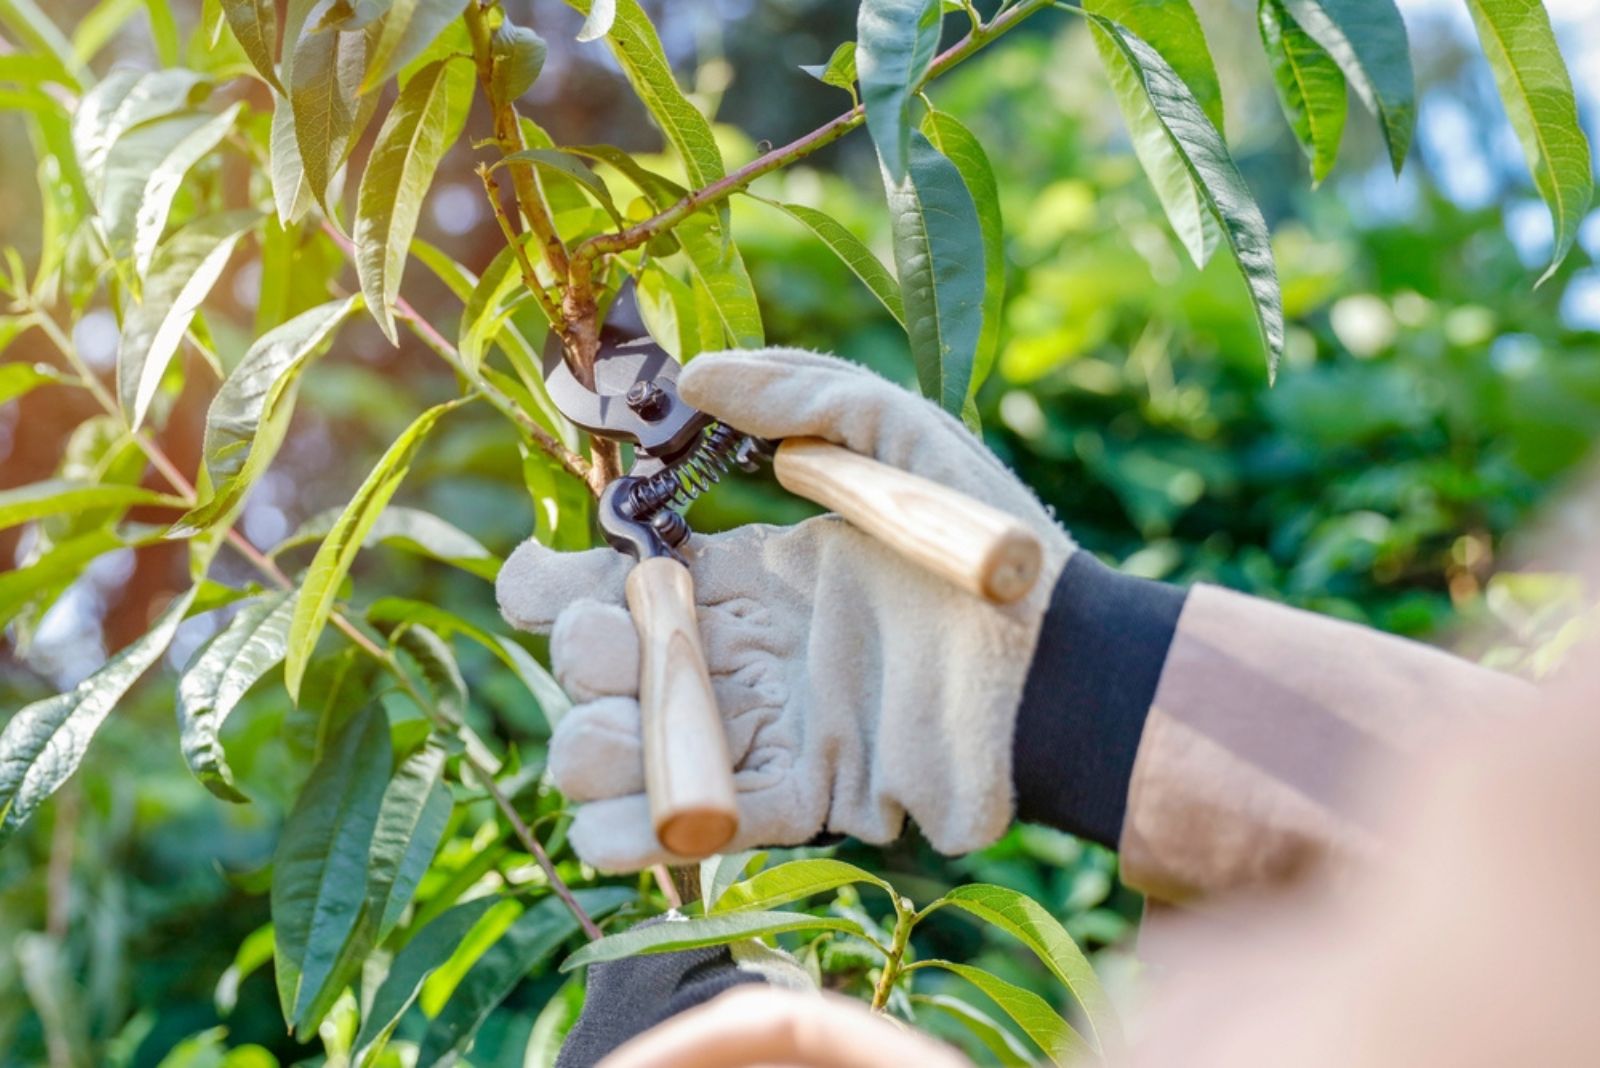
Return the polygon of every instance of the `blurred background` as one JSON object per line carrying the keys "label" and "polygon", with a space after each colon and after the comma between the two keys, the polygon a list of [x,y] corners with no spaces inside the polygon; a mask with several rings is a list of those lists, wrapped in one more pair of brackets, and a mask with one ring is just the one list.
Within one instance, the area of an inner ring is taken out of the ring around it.
{"label": "blurred background", "polygon": [[[1403,0],[1419,82],[1418,147],[1396,181],[1369,117],[1353,115],[1335,174],[1317,191],[1275,102],[1247,2],[1196,0],[1225,86],[1228,140],[1273,229],[1290,324],[1287,359],[1271,389],[1241,281],[1223,258],[1196,272],[1169,230],[1131,152],[1081,19],[1046,13],[933,86],[933,99],[982,135],[999,180],[1006,223],[1008,284],[999,363],[979,398],[986,438],[1089,548],[1132,572],[1177,582],[1209,581],[1433,641],[1463,634],[1469,654],[1533,675],[1550,667],[1594,592],[1533,551],[1502,577],[1509,538],[1580,473],[1600,430],[1600,211],[1590,214],[1572,257],[1537,290],[1552,235],[1460,0]],[[0,1066],[47,1064],[52,1032],[92,1036],[110,1064],[157,1064],[180,1038],[219,1024],[293,1062],[265,971],[227,981],[236,946],[268,918],[262,878],[282,813],[273,784],[286,698],[258,695],[236,716],[229,756],[259,804],[222,806],[189,777],[175,743],[172,674],[210,633],[202,619],[184,627],[164,666],[114,712],[77,777],[0,859]],[[854,34],[855,4],[836,0],[722,0],[648,4],[684,82],[716,120],[732,166],[841,112],[849,98],[800,72]],[[450,372],[407,335],[397,350],[363,319],[309,377],[290,439],[241,520],[256,545],[272,546],[348,495],[385,446],[424,405],[453,389]],[[0,709],[6,713],[79,680],[144,628],[186,577],[181,549],[157,546],[100,557],[42,620],[13,624],[0,648]],[[853,275],[785,214],[740,198],[733,215],[773,342],[831,350],[913,381],[903,335]],[[1022,827],[985,854],[941,862],[914,840],[869,858],[905,891],[973,877],[1007,884],[1043,900],[1101,955],[1108,975],[1128,969],[1139,902],[1116,884],[1114,857],[1056,833]],[[535,522],[513,437],[485,411],[451,421],[420,458],[400,497],[449,518],[503,557]],[[507,10],[551,42],[550,63],[522,106],[560,141],[654,151],[660,144],[601,45],[573,42],[580,19],[559,3],[506,0]],[[67,473],[95,452],[89,402],[79,391],[47,387],[0,408],[0,489]],[[767,181],[766,192],[828,209],[888,258],[887,225],[871,147],[860,133]],[[421,235],[478,270],[503,246],[471,169],[479,114],[435,181]],[[464,574],[377,549],[357,566],[382,586],[499,629],[491,587]],[[33,151],[20,120],[0,113],[0,242],[37,258],[40,218]],[[1600,141],[1600,11],[1591,0],[1548,0],[1592,142]],[[261,269],[252,251],[236,255],[207,322],[227,363],[252,339]],[[697,505],[696,527],[795,519],[806,507],[758,481],[726,485]],[[479,720],[536,741],[543,722],[487,660],[464,657]],[[214,378],[193,373],[161,436],[179,465],[193,471]],[[956,920],[929,928],[945,953],[1037,986],[1033,967]],[[528,1027],[513,998],[486,1030],[472,1063],[521,1065]],[[414,260],[403,292],[450,337],[461,305]],[[92,366],[110,371],[119,333],[108,309],[83,318],[75,339]],[[140,13],[119,32],[94,67],[154,65]],[[0,333],[4,361],[52,359],[38,335]],[[27,552],[24,530],[0,531],[0,568]],[[49,12],[65,28],[88,15],[90,3],[59,0]],[[183,4],[174,14],[187,30],[198,15]]]}

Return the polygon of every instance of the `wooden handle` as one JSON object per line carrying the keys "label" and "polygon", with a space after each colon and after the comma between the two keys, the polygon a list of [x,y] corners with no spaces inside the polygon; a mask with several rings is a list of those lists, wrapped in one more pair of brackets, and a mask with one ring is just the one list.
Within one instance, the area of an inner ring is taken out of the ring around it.
{"label": "wooden handle", "polygon": [[668,557],[641,560],[626,580],[626,597],[641,643],[640,695],[646,784],[653,824],[660,844],[678,856],[696,860],[714,854],[732,838],[738,826],[731,762],[721,718],[712,690],[696,620],[692,577],[682,564]]}
{"label": "wooden handle", "polygon": [[788,490],[830,508],[911,561],[992,602],[1003,604],[1018,600],[1030,591],[1039,576],[1043,549],[1037,536],[1015,517],[927,479],[913,475],[816,438],[787,438],[777,447],[774,465],[777,480]]}

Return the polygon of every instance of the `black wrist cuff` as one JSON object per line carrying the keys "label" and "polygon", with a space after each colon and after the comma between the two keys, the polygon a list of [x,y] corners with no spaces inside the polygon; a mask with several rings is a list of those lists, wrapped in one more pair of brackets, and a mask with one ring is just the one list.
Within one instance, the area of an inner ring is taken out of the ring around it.
{"label": "black wrist cuff", "polygon": [[1018,819],[1046,824],[1115,848],[1121,832],[1130,780],[1144,725],[1186,597],[1185,589],[1118,573],[1081,549],[1070,558],[1054,588],[1027,678],[1013,738],[1013,777]]}

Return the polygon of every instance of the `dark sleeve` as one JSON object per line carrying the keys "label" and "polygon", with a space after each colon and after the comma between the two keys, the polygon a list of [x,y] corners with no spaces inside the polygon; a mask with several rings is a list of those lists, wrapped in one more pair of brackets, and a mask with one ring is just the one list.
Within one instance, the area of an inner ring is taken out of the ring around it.
{"label": "dark sleeve", "polygon": [[758,972],[738,969],[726,945],[620,959],[590,967],[584,1005],[557,1058],[555,1068],[589,1068],[625,1042],[673,1016],[704,1003],[738,985],[764,981]]}
{"label": "dark sleeve", "polygon": [[1013,739],[1013,778],[1019,819],[1046,824],[1115,848],[1120,837],[1131,776],[1144,725],[1187,594],[1185,589],[1118,573],[1081,549],[1071,557],[1054,587],[1027,679]]}

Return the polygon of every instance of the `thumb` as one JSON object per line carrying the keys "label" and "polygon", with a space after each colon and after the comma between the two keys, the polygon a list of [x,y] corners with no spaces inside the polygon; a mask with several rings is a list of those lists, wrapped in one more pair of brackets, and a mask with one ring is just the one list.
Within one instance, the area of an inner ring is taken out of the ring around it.
{"label": "thumb", "polygon": [[525,631],[548,633],[558,615],[574,601],[587,600],[619,605],[624,604],[624,584],[633,560],[612,548],[600,548],[579,552],[560,552],[547,548],[533,538],[520,545],[503,566],[496,580],[496,593],[502,615],[512,626]]}

